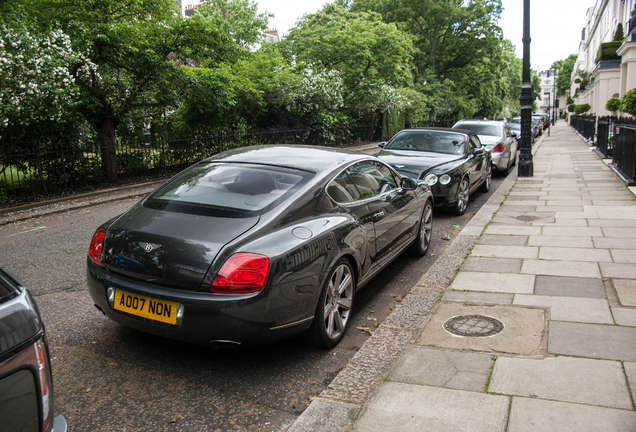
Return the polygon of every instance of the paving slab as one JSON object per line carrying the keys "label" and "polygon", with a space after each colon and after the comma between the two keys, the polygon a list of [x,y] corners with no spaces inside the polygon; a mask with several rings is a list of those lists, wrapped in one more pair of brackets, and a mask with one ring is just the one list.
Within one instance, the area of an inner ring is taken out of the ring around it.
{"label": "paving slab", "polygon": [[623,326],[627,326],[636,327],[636,309],[630,308],[612,307],[611,309],[615,321],[617,325]]}
{"label": "paving slab", "polygon": [[488,354],[483,354],[441,350],[418,347],[412,347],[404,352],[389,375],[388,380],[411,384],[426,385],[461,390],[483,392],[494,363],[492,356]]}
{"label": "paving slab", "polygon": [[[532,355],[542,355],[544,351],[543,343],[544,343],[546,315],[544,309],[515,306],[498,306],[468,305],[456,303],[440,303],[437,310],[430,317],[416,343],[417,345],[492,353],[502,353]],[[446,321],[457,316],[467,316],[469,315],[480,315],[494,318],[503,322],[504,328],[500,333],[487,337],[465,337],[454,335],[445,330],[443,326]]]}
{"label": "paving slab", "polygon": [[633,228],[615,227],[603,227],[602,229],[604,237],[608,237],[629,238],[636,239],[636,232]]}
{"label": "paving slab", "polygon": [[559,237],[537,236],[529,236],[528,241],[528,246],[543,246],[558,247],[581,248],[593,248],[594,246],[592,241],[592,237]]}
{"label": "paving slab", "polygon": [[599,219],[623,219],[636,220],[636,206],[628,206],[606,207],[598,207],[584,207],[584,211],[592,211],[597,213]]}
{"label": "paving slab", "polygon": [[619,263],[601,263],[599,264],[603,277],[613,278],[628,279],[636,279],[636,265],[631,264]]}
{"label": "paving slab", "polygon": [[597,227],[544,227],[542,234],[544,236],[557,236],[580,237],[584,237],[603,236],[603,232],[601,228]]}
{"label": "paving slab", "polygon": [[553,222],[543,222],[539,221],[535,222],[530,222],[531,226],[538,226],[559,227],[561,226],[566,227],[588,227],[587,219],[560,219]]}
{"label": "paving slab", "polygon": [[490,292],[513,293],[532,294],[534,289],[534,275],[509,274],[505,273],[479,272],[470,272],[460,271],[455,278],[450,286],[451,289],[460,290]]}
{"label": "paving slab", "polygon": [[470,255],[480,257],[507,258],[537,258],[539,251],[538,247],[520,246],[509,246],[485,245],[477,244]]}
{"label": "paving slab", "polygon": [[620,302],[624,306],[636,306],[636,280],[628,279],[613,279],[613,284]]}
{"label": "paving slab", "polygon": [[626,200],[618,199],[616,200],[611,200],[613,201],[605,200],[593,200],[591,205],[604,207],[617,206],[633,206],[634,204],[633,198],[632,200]]}
{"label": "paving slab", "polygon": [[457,291],[448,289],[445,293],[441,300],[441,301],[446,302],[471,303],[476,304],[511,304],[513,299],[513,294],[485,293],[479,292]]}
{"label": "paving slab", "polygon": [[[601,274],[599,271],[599,264],[587,262],[569,261],[530,260],[524,260],[521,271],[522,274],[546,275],[559,276],[600,278]],[[610,263],[600,264],[602,265],[617,265]]]}
{"label": "paving slab", "polygon": [[488,391],[492,393],[539,398],[624,409],[633,409],[632,403],[621,362],[615,361],[601,360],[560,356],[541,360],[504,357],[499,357],[496,361]]}
{"label": "paving slab", "polygon": [[583,210],[583,206],[577,205],[579,206],[571,205],[547,205],[541,208],[544,211],[551,211],[556,213],[563,212],[582,212]]}
{"label": "paving slab", "polygon": [[560,219],[598,219],[599,217],[597,212],[593,210],[579,211],[572,211],[572,209],[556,212],[555,218]]}
{"label": "paving slab", "polygon": [[484,234],[503,235],[511,235],[528,236],[526,235],[536,236],[541,235],[542,229],[541,227],[519,226],[515,226],[495,225],[491,224],[485,230]]}
{"label": "paving slab", "polygon": [[521,259],[504,258],[490,258],[475,256],[470,256],[466,259],[461,267],[462,271],[487,272],[491,272],[496,269],[498,273],[519,273],[521,267],[522,261]]}
{"label": "paving slab", "polygon": [[587,221],[590,226],[611,227],[627,227],[636,228],[636,220],[626,219],[591,219]]}
{"label": "paving slab", "polygon": [[613,262],[612,257],[609,251],[604,249],[584,248],[562,247],[542,247],[539,254],[539,259],[550,260],[574,261],[593,262]]}
{"label": "paving slab", "polygon": [[615,360],[636,361],[636,328],[595,324],[591,324],[551,321],[549,327],[548,352],[552,354],[558,354]]}
{"label": "paving slab", "polygon": [[[614,262],[619,263],[627,263],[636,264],[636,249],[632,250],[628,250],[612,249],[610,251],[614,260]],[[633,242],[636,244],[636,241]]]}
{"label": "paving slab", "polygon": [[636,241],[632,238],[601,237],[593,237],[592,239],[595,248],[616,249],[623,249],[636,250]]}
{"label": "paving slab", "polygon": [[603,324],[615,324],[607,300],[603,299],[572,297],[564,297],[533,295],[515,295],[513,302],[514,305],[536,306],[547,307],[551,307],[551,320],[579,322]]}
{"label": "paving slab", "polygon": [[575,432],[632,432],[636,430],[636,412],[623,410],[561,402],[517,397],[513,397],[507,432],[538,432],[542,431]]}
{"label": "paving slab", "polygon": [[509,406],[509,397],[497,396],[481,393],[389,382],[382,384],[377,394],[371,401],[354,427],[353,431],[371,432],[402,431],[420,431],[427,430],[441,432],[469,431],[474,432],[504,432],[507,421]]}
{"label": "paving slab", "polygon": [[555,197],[552,199],[547,199],[544,204],[548,207],[553,207],[557,206],[562,207],[572,207],[577,206],[579,207],[585,205],[592,205],[593,203],[590,199],[582,200],[583,199],[575,200],[564,200],[559,197]]}
{"label": "paving slab", "polygon": [[[580,297],[601,299],[605,299],[605,291],[602,279],[596,278],[563,277],[555,276],[544,276],[540,275],[536,277],[534,294],[545,296],[574,297]],[[636,286],[634,292],[636,293]]]}

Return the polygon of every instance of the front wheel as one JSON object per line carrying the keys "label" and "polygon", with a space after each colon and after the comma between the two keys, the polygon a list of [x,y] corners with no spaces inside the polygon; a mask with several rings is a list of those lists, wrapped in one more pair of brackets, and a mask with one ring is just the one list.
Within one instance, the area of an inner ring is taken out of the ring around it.
{"label": "front wheel", "polygon": [[470,192],[469,189],[469,183],[467,177],[464,177],[461,181],[458,187],[457,199],[455,204],[452,209],[452,213],[456,215],[463,215],[466,210],[468,205]]}
{"label": "front wheel", "polygon": [[310,337],[313,344],[322,348],[330,348],[336,345],[342,338],[346,330],[351,315],[355,290],[355,278],[348,259],[342,258],[333,267],[319,300],[314,319],[309,331]]}
{"label": "front wheel", "polygon": [[417,238],[411,247],[412,254],[418,257],[421,257],[425,255],[429,249],[431,237],[433,221],[433,207],[431,201],[427,200],[420,220]]}

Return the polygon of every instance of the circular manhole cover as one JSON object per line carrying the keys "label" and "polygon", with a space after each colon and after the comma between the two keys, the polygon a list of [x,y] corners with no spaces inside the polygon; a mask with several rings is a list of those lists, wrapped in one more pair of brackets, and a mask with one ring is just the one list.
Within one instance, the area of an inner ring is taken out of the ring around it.
{"label": "circular manhole cover", "polygon": [[494,335],[499,333],[503,330],[504,326],[503,322],[492,317],[477,315],[468,315],[466,316],[458,316],[448,319],[443,325],[445,330],[455,335],[467,337],[485,337]]}
{"label": "circular manhole cover", "polygon": [[522,215],[524,216],[520,216],[516,217],[516,219],[527,222],[535,221],[541,218],[537,217],[537,216]]}

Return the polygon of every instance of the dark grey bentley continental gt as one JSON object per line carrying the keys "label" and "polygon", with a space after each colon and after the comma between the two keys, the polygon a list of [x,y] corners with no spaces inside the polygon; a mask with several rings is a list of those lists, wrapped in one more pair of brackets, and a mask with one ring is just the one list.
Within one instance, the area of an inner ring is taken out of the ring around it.
{"label": "dark grey bentley continental gt", "polygon": [[400,131],[387,143],[380,143],[381,150],[376,156],[398,170],[402,175],[423,180],[432,190],[435,206],[445,208],[458,215],[462,215],[466,211],[471,194],[478,189],[488,193],[491,183],[492,170],[491,165],[492,161],[491,152],[483,146],[475,132],[469,130],[442,128],[413,128]]}
{"label": "dark grey bentley continental gt", "polygon": [[372,156],[329,148],[281,145],[243,148],[223,153],[201,161],[174,177],[125,213],[99,227],[92,238],[87,258],[87,279],[90,294],[96,306],[108,317],[127,326],[166,337],[206,344],[231,346],[266,343],[306,332],[311,342],[322,347],[334,346],[342,337],[350,320],[355,292],[407,248],[420,257],[429,247],[432,225],[432,199],[430,188],[423,183],[399,175],[393,168]]}

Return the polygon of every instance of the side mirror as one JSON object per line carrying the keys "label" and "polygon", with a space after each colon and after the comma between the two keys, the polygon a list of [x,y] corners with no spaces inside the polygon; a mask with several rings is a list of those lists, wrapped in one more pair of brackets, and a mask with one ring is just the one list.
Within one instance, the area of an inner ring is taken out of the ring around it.
{"label": "side mirror", "polygon": [[382,148],[384,148],[386,146],[387,142],[383,141],[379,143],[378,146]]}
{"label": "side mirror", "polygon": [[416,189],[418,184],[416,180],[407,177],[403,177],[401,183],[401,187],[405,190],[414,190]]}

